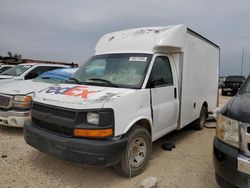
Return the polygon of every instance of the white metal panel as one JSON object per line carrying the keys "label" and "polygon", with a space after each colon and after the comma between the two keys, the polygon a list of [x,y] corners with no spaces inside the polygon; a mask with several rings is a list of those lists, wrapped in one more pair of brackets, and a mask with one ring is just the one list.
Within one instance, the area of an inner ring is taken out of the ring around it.
{"label": "white metal panel", "polygon": [[[175,95],[175,87],[177,90],[178,84],[176,70],[175,63],[174,65],[174,60],[171,55],[161,54],[155,54],[153,58],[151,63],[152,65],[154,64],[157,57],[165,56],[168,57],[170,64],[172,72],[173,80],[173,85],[163,86],[161,87],[151,88],[152,105],[153,115],[153,125],[154,123],[153,130],[153,140],[155,140],[177,128],[177,122],[179,115],[179,106],[178,93],[176,93],[176,98]],[[149,69],[149,74],[152,70],[153,66]]]}
{"label": "white metal panel", "polygon": [[104,102],[116,100],[114,99],[119,98],[123,95],[128,95],[134,89],[116,88],[110,87],[94,86],[86,85],[64,84],[54,85],[49,87],[34,94],[34,100],[38,102],[52,105],[57,106],[74,109],[87,109],[102,108]]}
{"label": "white metal panel", "polygon": [[131,90],[125,94],[119,97],[114,100],[105,102],[103,106],[105,108],[111,108],[114,110],[115,116],[115,136],[118,136],[124,134],[133,126],[135,122],[141,119],[145,119],[149,121],[152,129],[152,122],[150,104],[150,93],[149,89],[141,89],[139,90]]}
{"label": "white metal panel", "polygon": [[218,79],[219,69],[219,49],[213,45],[194,35],[187,33],[186,38],[186,42],[184,50],[183,70],[182,77],[182,81],[181,106],[181,113],[180,128],[181,128],[199,117],[200,111],[203,103],[206,102],[208,103],[208,111],[210,111],[217,106]]}
{"label": "white metal panel", "polygon": [[98,42],[95,49],[96,55],[100,54],[119,53],[152,53],[162,51],[161,48],[168,48],[172,50],[180,50],[183,48],[184,44],[185,33],[187,32],[187,27],[183,25],[175,25],[177,26],[159,27],[152,27],[140,28],[125,30],[107,34],[102,37]]}
{"label": "white metal panel", "polygon": [[11,83],[8,83],[4,85],[0,88],[0,93],[11,95],[26,95],[35,92],[37,92],[50,86],[54,85],[54,84],[42,82],[36,82],[32,80],[21,80],[19,81],[15,81]]}

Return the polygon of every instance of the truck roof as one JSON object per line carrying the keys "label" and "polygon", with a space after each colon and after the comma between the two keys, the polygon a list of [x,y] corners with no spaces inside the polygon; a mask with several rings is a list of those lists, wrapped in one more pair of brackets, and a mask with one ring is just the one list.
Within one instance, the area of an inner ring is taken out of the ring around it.
{"label": "truck roof", "polygon": [[153,53],[159,51],[159,48],[167,48],[172,51],[182,51],[184,47],[186,34],[189,33],[201,39],[218,48],[220,47],[206,38],[183,25],[179,25],[175,25],[163,27],[147,27],[139,28],[124,30],[106,34],[99,40],[97,44],[95,49],[96,55],[100,54],[115,53]]}

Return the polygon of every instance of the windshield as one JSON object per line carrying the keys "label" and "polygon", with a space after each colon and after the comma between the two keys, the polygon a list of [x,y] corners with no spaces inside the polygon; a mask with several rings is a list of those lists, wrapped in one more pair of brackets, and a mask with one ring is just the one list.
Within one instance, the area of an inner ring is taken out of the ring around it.
{"label": "windshield", "polygon": [[13,67],[3,66],[5,67],[0,67],[0,73],[1,73]]}
{"label": "windshield", "polygon": [[250,76],[249,76],[242,86],[239,92],[239,93],[243,94],[246,93],[250,93]]}
{"label": "windshield", "polygon": [[245,79],[245,77],[241,76],[230,76],[226,78],[226,81],[229,82],[243,82]]}
{"label": "windshield", "polygon": [[144,78],[146,74],[147,68],[151,59],[152,55],[148,54],[109,54],[103,55],[94,56],[78,69],[78,71],[73,75],[73,79],[77,80],[79,84],[97,85],[114,87],[135,88],[140,88],[143,82]]}
{"label": "windshield", "polygon": [[6,75],[15,76],[19,76],[27,70],[33,66],[31,65],[18,65],[5,71],[1,73],[0,74],[1,75]]}

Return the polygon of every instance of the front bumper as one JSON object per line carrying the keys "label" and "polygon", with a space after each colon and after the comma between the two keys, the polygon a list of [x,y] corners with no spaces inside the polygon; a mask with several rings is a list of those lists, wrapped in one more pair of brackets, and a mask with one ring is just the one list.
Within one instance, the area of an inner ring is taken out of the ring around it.
{"label": "front bumper", "polygon": [[[241,188],[249,188],[250,186],[250,158],[247,157],[239,153],[239,150],[228,145],[222,142],[216,138],[214,138],[213,151],[213,157],[215,172],[218,175],[226,181],[230,183]],[[216,182],[221,186],[220,182]]]}
{"label": "front bumper", "polygon": [[238,91],[240,87],[236,86],[238,87],[224,87],[221,89],[225,92],[237,92]]}
{"label": "front bumper", "polygon": [[18,127],[22,127],[24,126],[24,122],[29,118],[29,111],[17,111],[11,110],[9,111],[0,111],[0,124],[5,126]]}
{"label": "front bumper", "polygon": [[100,140],[77,138],[73,138],[56,135],[47,131],[42,130],[33,126],[32,122],[30,120],[26,120],[24,127],[24,138],[27,143],[40,151],[57,157],[66,160],[73,162],[80,163],[97,166],[110,166],[120,161],[127,144],[127,138],[123,138],[116,140]]}

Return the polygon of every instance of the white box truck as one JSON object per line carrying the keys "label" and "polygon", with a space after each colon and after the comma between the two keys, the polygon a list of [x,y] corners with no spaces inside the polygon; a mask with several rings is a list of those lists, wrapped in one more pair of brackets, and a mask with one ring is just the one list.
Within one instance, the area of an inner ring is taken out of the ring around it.
{"label": "white box truck", "polygon": [[141,28],[125,30],[106,34],[98,42],[95,49],[95,55],[80,67],[69,83],[52,86],[35,94],[31,114],[31,119],[25,122],[24,131],[24,137],[27,143],[41,151],[69,161],[101,166],[113,166],[118,173],[125,176],[135,176],[143,171],[149,159],[152,147],[152,142],[172,131],[181,129],[191,123],[198,129],[203,129],[207,114],[217,106],[219,62],[220,50],[217,45],[183,25],[175,25],[177,26]]}

